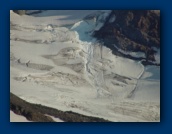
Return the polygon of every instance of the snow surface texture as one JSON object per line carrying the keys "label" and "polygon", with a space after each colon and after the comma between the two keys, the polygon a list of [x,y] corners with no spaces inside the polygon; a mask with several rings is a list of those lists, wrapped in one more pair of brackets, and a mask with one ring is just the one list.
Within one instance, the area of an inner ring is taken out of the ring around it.
{"label": "snow surface texture", "polygon": [[[11,11],[10,14],[10,91],[28,102],[40,104],[66,111],[73,111],[81,114],[98,117],[117,122],[133,122],[137,121],[141,122],[150,121],[160,121],[160,67],[152,66],[148,66],[145,68],[141,63],[125,58],[117,56],[112,54],[111,50],[98,43],[91,35],[94,30],[100,28],[110,11],[80,10],[51,10],[49,11],[45,11],[34,16],[19,16]],[[137,56],[142,56],[142,54],[137,54],[133,53]]]}

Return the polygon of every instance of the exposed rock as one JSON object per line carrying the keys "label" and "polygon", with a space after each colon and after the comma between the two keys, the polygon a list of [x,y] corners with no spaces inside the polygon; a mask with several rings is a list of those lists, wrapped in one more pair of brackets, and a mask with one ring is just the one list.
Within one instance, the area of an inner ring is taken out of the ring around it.
{"label": "exposed rock", "polygon": [[52,108],[37,104],[32,104],[25,101],[21,99],[15,95],[11,93],[10,94],[10,109],[15,113],[26,117],[28,120],[38,122],[56,122],[50,117],[45,115],[48,115],[53,116],[60,119],[66,122],[108,122],[110,121],[101,118],[88,116],[83,115],[69,111],[64,112],[56,109]]}
{"label": "exposed rock", "polygon": [[26,10],[13,10],[14,12],[20,15],[24,15],[26,12]]}
{"label": "exposed rock", "polygon": [[[155,51],[151,48],[153,47],[160,48],[160,12],[157,10],[113,10],[107,18],[107,19],[103,27],[99,30],[94,32],[94,36],[101,40],[106,46],[112,49],[115,54],[114,44],[119,48],[126,51],[140,52],[144,52],[146,57],[146,60],[154,61],[155,60],[154,55]],[[112,18],[113,17],[114,17],[115,16],[114,22]],[[119,54],[119,51],[115,53]]]}

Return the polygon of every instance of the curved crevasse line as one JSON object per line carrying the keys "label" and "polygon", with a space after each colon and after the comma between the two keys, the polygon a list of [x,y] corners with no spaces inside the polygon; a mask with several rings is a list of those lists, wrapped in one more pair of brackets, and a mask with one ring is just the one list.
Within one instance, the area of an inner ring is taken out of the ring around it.
{"label": "curved crevasse line", "polygon": [[142,71],[140,73],[137,77],[137,79],[140,79],[142,76],[145,70],[145,68],[141,63],[141,61],[137,62],[141,65],[142,69]]}
{"label": "curved crevasse line", "polygon": [[[94,70],[92,73],[92,65],[94,57],[93,58],[94,52],[94,43],[97,43],[89,38],[89,40],[85,41],[80,40],[80,36],[84,36],[87,37],[89,36],[87,32],[86,34],[83,29],[81,29],[87,27],[89,30],[93,28],[93,23],[86,23],[82,21],[78,21],[80,22],[75,23],[71,29],[75,34],[75,41],[81,43],[83,47],[83,49],[86,53],[86,56],[84,57],[85,67],[85,78],[90,84],[94,88],[97,90],[97,96],[100,96],[100,92],[104,93],[103,92],[104,89],[103,89],[102,85],[105,84],[104,78],[102,70],[99,69],[97,72],[94,72]],[[129,93],[127,98],[130,98],[136,89],[138,81],[143,74],[144,70],[144,66],[139,62],[138,63],[142,68],[141,72],[134,78],[132,78],[136,80],[136,83],[132,90],[130,90],[130,93]],[[93,72],[95,73],[93,75]],[[81,26],[83,25],[84,27]]]}
{"label": "curved crevasse line", "polygon": [[131,90],[129,94],[128,93],[127,98],[132,98],[136,90],[137,90],[138,82],[142,76],[145,70],[144,66],[141,64],[141,61],[137,62],[142,66],[142,70],[137,77],[135,86],[134,86],[133,90]]}

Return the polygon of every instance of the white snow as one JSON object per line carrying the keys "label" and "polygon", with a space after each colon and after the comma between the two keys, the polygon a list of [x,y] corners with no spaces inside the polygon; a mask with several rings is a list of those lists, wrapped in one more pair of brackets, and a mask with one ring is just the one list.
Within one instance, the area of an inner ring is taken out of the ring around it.
{"label": "white snow", "polygon": [[[14,112],[10,110],[10,122],[33,122],[28,120],[27,120],[24,116],[15,114]],[[60,119],[49,115],[45,115],[50,117],[56,122],[65,122]]]}
{"label": "white snow", "polygon": [[145,54],[142,52],[135,52],[125,51],[119,48],[114,44],[114,47],[118,49],[118,51],[124,54],[130,55],[130,56],[138,58],[145,58]]}
{"label": "white snow", "polygon": [[80,21],[76,23],[71,27],[71,31],[72,30],[77,32],[78,40],[86,41],[90,40],[91,37],[87,34],[90,33],[91,33],[94,28],[94,23],[92,22],[86,21],[88,22],[84,21]]}
{"label": "white snow", "polygon": [[95,23],[96,26],[94,30],[99,30],[104,24],[106,19],[109,15],[111,12],[111,10],[105,10],[105,11],[100,14],[102,15],[99,15],[96,21],[96,25]]}
{"label": "white snow", "polygon": [[145,69],[145,70],[143,74],[138,82],[137,88],[134,95],[133,94],[133,98],[134,100],[143,101],[141,100],[152,102],[159,102],[160,104],[160,67],[154,66],[147,66]]}
{"label": "white snow", "polygon": [[[11,23],[16,25],[11,26],[10,35],[10,91],[28,102],[40,104],[66,111],[72,111],[91,116],[99,117],[113,121],[159,121],[160,109],[159,110],[160,100],[159,94],[160,88],[160,79],[158,73],[161,71],[153,66],[145,67],[139,62],[113,55],[110,49],[100,45],[91,35],[98,25],[104,23],[103,19],[107,17],[110,11],[103,11],[96,21],[91,19],[87,20],[82,20],[85,16],[98,11],[90,10],[83,10],[79,11],[73,10],[51,10],[30,16],[20,16],[10,11],[10,19]],[[133,53],[137,56],[143,56],[141,53]],[[70,24],[70,28],[63,25]],[[26,64],[29,60],[31,63]],[[21,62],[17,62],[19,58]],[[148,108],[150,107],[154,110]]]}
{"label": "white snow", "polygon": [[[26,26],[26,27],[31,25],[31,26],[35,27],[46,26],[47,24],[51,24],[56,26],[67,25],[72,24],[80,20],[85,17],[85,16],[94,12],[98,10],[46,10],[48,11],[44,11],[41,13],[33,15],[35,16],[30,16],[26,15],[20,16],[16,14],[11,11],[9,12],[14,15],[11,15],[10,18],[11,20],[15,20],[14,23],[19,24],[22,26]],[[32,11],[33,10],[29,11],[32,12]]]}
{"label": "white snow", "polygon": [[48,116],[52,118],[55,122],[65,122],[60,119],[53,116],[52,116],[46,114],[46,116]]}
{"label": "white snow", "polygon": [[23,116],[15,114],[14,112],[10,110],[10,122],[32,122],[28,120]]}

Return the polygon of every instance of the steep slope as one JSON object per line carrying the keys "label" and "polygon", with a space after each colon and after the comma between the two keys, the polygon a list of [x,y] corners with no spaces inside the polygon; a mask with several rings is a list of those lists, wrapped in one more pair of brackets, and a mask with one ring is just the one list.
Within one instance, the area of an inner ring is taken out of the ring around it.
{"label": "steep slope", "polygon": [[[147,69],[142,65],[140,61],[130,59],[113,54],[112,50],[102,45],[100,41],[96,40],[92,35],[96,29],[98,30],[104,27],[111,11],[85,11],[85,15],[78,18],[78,11],[73,11],[73,15],[70,11],[66,10],[64,11],[46,11],[39,14],[35,17],[26,15],[20,16],[12,12],[11,11],[10,17],[10,91],[19,97],[29,102],[39,104],[58,109],[62,111],[73,111],[84,115],[98,117],[113,121],[159,121],[160,116],[159,89],[159,76],[156,76],[155,88],[152,88],[152,84],[147,81],[152,75],[152,71],[155,67],[157,72],[161,68],[153,66],[152,69]],[[64,18],[66,18],[62,25],[60,14],[65,13]],[[145,88],[149,88],[150,87],[152,92],[146,92]],[[140,93],[144,92],[144,96],[140,99]],[[143,77],[144,81],[140,81]],[[145,86],[141,86],[143,82]],[[71,16],[69,18],[67,14]],[[50,20],[54,20],[51,23]]]}
{"label": "steep slope", "polygon": [[[160,48],[160,11],[156,10],[113,10],[110,14],[106,20],[105,24],[98,30],[94,32],[94,36],[102,41],[105,45],[113,50],[114,54],[116,54],[133,59],[141,60],[142,59],[146,59],[147,63],[149,61],[151,62],[156,60],[154,55],[158,52],[153,48]],[[134,56],[129,53],[126,53],[129,51],[134,52],[138,52],[143,53],[143,56],[139,57],[139,58]],[[117,51],[116,47],[124,51],[123,52]]]}
{"label": "steep slope", "polygon": [[[82,115],[69,111],[64,112],[59,110],[48,107],[41,105],[40,105],[29,103],[19,98],[15,95],[11,93],[10,94],[10,108],[12,111],[10,111],[10,112],[12,116],[12,121],[17,122],[27,122],[31,121],[38,122],[56,122],[54,121],[61,122],[63,121],[68,122],[109,122],[108,120],[104,120],[100,118],[91,117]],[[13,111],[17,114],[12,113],[12,112]],[[61,119],[63,120],[60,120],[59,120],[58,117]],[[18,113],[18,117],[16,117],[17,115]],[[24,116],[23,118],[21,117]],[[16,119],[19,118],[18,120]],[[14,117],[16,118],[13,118]],[[25,117],[27,118],[24,118]]]}

